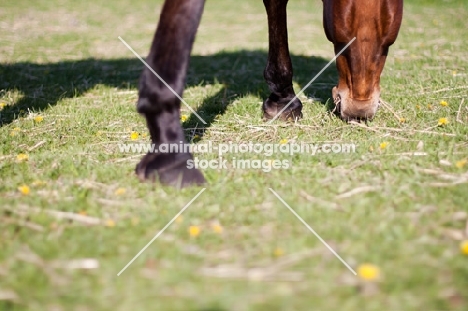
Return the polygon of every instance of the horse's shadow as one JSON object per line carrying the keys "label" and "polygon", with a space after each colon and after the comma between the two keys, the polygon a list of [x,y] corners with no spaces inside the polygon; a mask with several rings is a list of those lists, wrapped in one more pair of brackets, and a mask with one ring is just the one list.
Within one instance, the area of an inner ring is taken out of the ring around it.
{"label": "horse's shadow", "polygon": [[[98,85],[104,85],[114,87],[118,89],[136,89],[140,73],[144,66],[137,58],[103,60],[99,59],[90,59],[44,64],[38,64],[27,62],[8,64],[0,64],[0,74],[3,78],[0,82],[0,94],[4,96],[9,90],[20,93],[20,99],[15,103],[10,103],[0,111],[0,126],[7,125],[31,111],[39,112],[57,104],[61,99],[84,96],[87,91]],[[192,56],[187,78],[187,87],[221,83],[223,87],[213,95],[205,97],[195,110],[206,122],[205,126],[193,113],[184,124],[184,128],[207,128],[212,124],[216,117],[223,114],[231,103],[237,99],[250,94],[264,99],[270,94],[263,78],[263,70],[266,63],[267,53],[259,50],[249,51],[222,52],[207,56]],[[292,59],[294,67],[294,81],[302,87],[308,83],[328,62],[323,58],[292,55]],[[304,93],[308,96],[315,98],[324,105],[331,94],[331,87],[338,78],[334,66],[330,66]],[[204,134],[202,129],[199,134]]]}

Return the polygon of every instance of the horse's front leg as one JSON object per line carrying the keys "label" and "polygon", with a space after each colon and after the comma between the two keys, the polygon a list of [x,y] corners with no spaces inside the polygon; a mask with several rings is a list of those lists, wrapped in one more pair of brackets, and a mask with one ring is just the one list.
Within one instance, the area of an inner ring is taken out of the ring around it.
{"label": "horse's front leg", "polygon": [[[147,60],[149,66],[181,97],[183,92],[188,64],[193,43],[203,10],[205,0],[166,0],[161,13],[159,24],[156,31]],[[163,144],[178,144],[185,143],[184,133],[180,121],[180,99],[150,70],[146,67],[141,74],[139,89],[139,97],[137,107],[138,112],[145,116],[153,144],[158,148]],[[205,182],[203,175],[187,162],[193,158],[191,154],[182,150],[175,151],[168,153],[155,152],[146,154],[136,168],[136,172],[141,180],[153,180],[158,176],[160,181],[165,184],[182,187],[192,184],[200,184]]]}
{"label": "horse's front leg", "polygon": [[286,9],[288,0],[263,0],[268,16],[269,40],[269,51],[267,64],[264,72],[264,76],[271,92],[270,96],[263,102],[263,108],[264,118],[271,119],[279,114],[278,118],[285,120],[298,118],[302,117],[302,104],[300,100],[295,97],[295,93],[293,89],[292,82],[293,73],[292,64],[289,52],[287,26],[287,14]]}

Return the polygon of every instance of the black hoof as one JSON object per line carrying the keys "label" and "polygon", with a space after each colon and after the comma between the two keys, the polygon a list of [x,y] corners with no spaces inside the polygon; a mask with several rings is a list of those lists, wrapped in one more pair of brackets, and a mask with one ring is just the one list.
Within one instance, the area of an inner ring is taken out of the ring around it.
{"label": "black hoof", "polygon": [[[294,121],[303,117],[302,112],[302,105],[301,101],[297,98],[291,97],[293,98],[279,98],[273,94],[265,100],[262,107],[263,112],[263,116],[265,120],[277,119],[285,121]],[[294,98],[294,99],[291,103],[291,101]]]}
{"label": "black hoof", "polygon": [[147,153],[136,167],[135,172],[141,181],[150,181],[154,182],[158,179],[163,184],[178,188],[182,188],[194,185],[201,185],[207,182],[206,181],[202,173],[191,165],[190,166],[188,161],[194,158],[189,154],[163,154]]}

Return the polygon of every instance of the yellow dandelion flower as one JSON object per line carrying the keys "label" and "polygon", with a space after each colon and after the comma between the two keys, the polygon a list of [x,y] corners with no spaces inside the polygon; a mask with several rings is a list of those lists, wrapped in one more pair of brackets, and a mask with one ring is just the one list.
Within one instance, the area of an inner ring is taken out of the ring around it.
{"label": "yellow dandelion flower", "polygon": [[448,124],[449,123],[448,119],[444,117],[445,118],[440,118],[438,121],[438,126],[443,126]]}
{"label": "yellow dandelion flower", "polygon": [[175,220],[175,222],[180,224],[181,223],[183,222],[183,216],[179,215],[181,216],[178,216]]}
{"label": "yellow dandelion flower", "polygon": [[465,240],[461,242],[460,246],[460,250],[462,253],[463,254],[468,256],[468,240]]}
{"label": "yellow dandelion flower", "polygon": [[23,185],[19,187],[18,186],[18,191],[24,195],[29,195],[30,193],[30,189],[27,185]]}
{"label": "yellow dandelion flower", "polygon": [[130,136],[131,140],[138,140],[139,136],[139,133],[134,131],[132,131]]}
{"label": "yellow dandelion flower", "polygon": [[126,189],[124,188],[118,188],[117,190],[116,188],[115,195],[122,195],[126,193]]}
{"label": "yellow dandelion flower", "polygon": [[180,119],[181,121],[182,122],[186,122],[184,121],[188,120],[188,116],[186,115],[181,115]]}
{"label": "yellow dandelion flower", "polygon": [[456,167],[460,169],[461,169],[468,163],[468,159],[464,159],[457,161],[455,164]]}
{"label": "yellow dandelion flower", "polygon": [[114,227],[116,224],[114,220],[110,219],[108,219],[105,224],[107,227]]}
{"label": "yellow dandelion flower", "polygon": [[421,110],[421,106],[420,105],[416,105],[416,108],[419,110]]}
{"label": "yellow dandelion flower", "polygon": [[16,131],[12,130],[10,134],[10,136],[14,136],[18,135],[18,131]]}
{"label": "yellow dandelion flower", "polygon": [[383,142],[379,144],[381,145],[378,147],[382,150],[386,149],[388,147],[389,143],[387,142]]}
{"label": "yellow dandelion flower", "polygon": [[284,250],[282,248],[279,247],[275,248],[275,249],[273,253],[275,257],[280,257],[284,255]]}
{"label": "yellow dandelion flower", "polygon": [[138,217],[134,217],[131,219],[131,223],[134,227],[135,226],[139,224],[140,220]]}
{"label": "yellow dandelion flower", "polygon": [[380,270],[377,266],[370,264],[363,264],[358,267],[358,269],[357,273],[360,278],[366,281],[373,281],[377,280],[380,276]]}
{"label": "yellow dandelion flower", "polygon": [[212,226],[214,232],[220,234],[222,233],[223,229],[223,227],[221,225],[217,224]]}
{"label": "yellow dandelion flower", "polygon": [[16,160],[17,158],[17,162],[21,162],[26,161],[30,158],[29,157],[27,154],[18,154]]}
{"label": "yellow dandelion flower", "polygon": [[449,105],[448,104],[445,100],[441,100],[443,101],[440,101],[440,105],[445,107]]}
{"label": "yellow dandelion flower", "polygon": [[286,139],[281,139],[280,142],[280,144],[284,144],[288,143],[288,140]]}
{"label": "yellow dandelion flower", "polygon": [[2,110],[6,105],[6,103],[2,102],[0,102],[0,110]]}
{"label": "yellow dandelion flower", "polygon": [[428,104],[427,107],[429,110],[432,110],[433,106],[432,108],[432,105]]}
{"label": "yellow dandelion flower", "polygon": [[191,237],[197,237],[200,233],[200,227],[196,226],[190,226],[189,229],[189,233]]}
{"label": "yellow dandelion flower", "polygon": [[402,123],[406,122],[406,119],[405,118],[401,118],[400,117],[399,122]]}
{"label": "yellow dandelion flower", "polygon": [[39,115],[35,117],[34,120],[37,124],[38,123],[42,122],[44,118],[42,118],[44,117]]}

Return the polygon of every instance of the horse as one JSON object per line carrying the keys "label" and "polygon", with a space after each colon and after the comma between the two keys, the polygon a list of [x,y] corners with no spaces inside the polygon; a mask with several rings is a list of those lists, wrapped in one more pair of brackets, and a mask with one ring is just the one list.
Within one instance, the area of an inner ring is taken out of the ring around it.
{"label": "horse", "polygon": [[[374,117],[380,104],[380,77],[391,45],[396,41],[402,21],[403,9],[403,0],[323,0],[323,27],[327,38],[333,44],[339,76],[337,85],[332,89],[332,97],[336,105],[335,111],[344,121],[370,119]],[[137,111],[145,117],[152,142],[156,147],[162,144],[179,144],[186,141],[180,120],[180,108],[191,51],[204,8],[205,0],[166,0],[162,8],[158,25],[146,60],[147,64],[140,76],[137,106]],[[262,104],[263,117],[268,120],[275,119],[288,120],[302,118],[302,103],[297,97],[292,85],[293,71],[288,44],[287,17],[287,8],[288,0],[263,0],[267,15],[269,45],[267,62],[264,72],[264,77],[271,93]],[[155,180],[157,176],[162,184],[183,187],[202,184],[206,182],[203,175],[198,169],[187,166],[187,161],[194,159],[190,152],[180,150],[176,152],[160,153],[147,153],[134,169],[141,180]]]}

